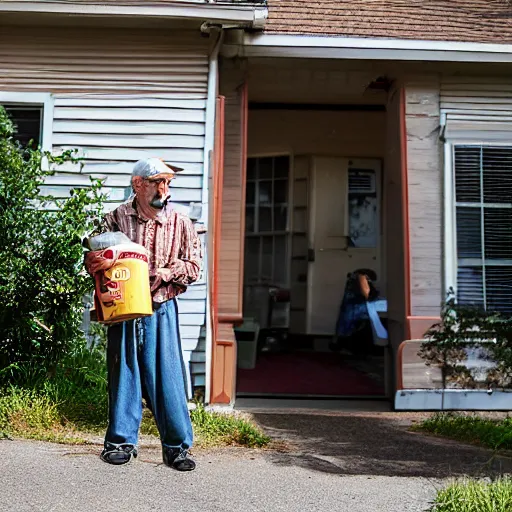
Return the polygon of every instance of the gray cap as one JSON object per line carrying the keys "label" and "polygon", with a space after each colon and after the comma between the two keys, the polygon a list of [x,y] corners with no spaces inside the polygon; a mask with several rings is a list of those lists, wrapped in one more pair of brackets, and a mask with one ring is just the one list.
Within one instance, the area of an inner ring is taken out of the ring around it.
{"label": "gray cap", "polygon": [[132,177],[139,176],[146,179],[151,179],[151,178],[161,174],[165,174],[170,175],[183,171],[183,169],[169,164],[164,163],[163,161],[158,158],[151,157],[153,158],[143,159],[145,160],[139,160],[135,165],[132,172]]}

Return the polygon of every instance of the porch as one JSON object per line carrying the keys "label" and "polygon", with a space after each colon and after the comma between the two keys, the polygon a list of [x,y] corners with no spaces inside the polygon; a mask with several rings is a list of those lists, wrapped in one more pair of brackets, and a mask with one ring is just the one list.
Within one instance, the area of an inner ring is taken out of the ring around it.
{"label": "porch", "polygon": [[[403,170],[403,91],[370,63],[348,64],[344,62],[276,59],[250,59],[244,62],[222,61],[220,93],[225,97],[224,168],[218,277],[219,281],[218,310],[222,348],[213,355],[223,360],[223,366],[237,364],[227,381],[216,389],[214,365],[212,400],[222,387],[223,399],[246,396],[354,398],[358,397],[391,398],[395,387],[393,363],[399,343],[404,339],[407,267],[405,230],[406,187]],[[360,269],[371,275],[384,339],[376,345],[375,326],[367,319],[353,336],[338,336],[340,307],[346,291],[347,277]]]}

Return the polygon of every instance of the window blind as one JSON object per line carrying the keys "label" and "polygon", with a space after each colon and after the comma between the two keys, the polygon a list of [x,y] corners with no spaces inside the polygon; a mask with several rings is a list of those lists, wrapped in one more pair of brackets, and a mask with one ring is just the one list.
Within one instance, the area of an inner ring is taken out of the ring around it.
{"label": "window blind", "polygon": [[454,153],[457,253],[457,293],[459,303],[480,307],[486,310],[512,314],[512,146],[455,145]]}

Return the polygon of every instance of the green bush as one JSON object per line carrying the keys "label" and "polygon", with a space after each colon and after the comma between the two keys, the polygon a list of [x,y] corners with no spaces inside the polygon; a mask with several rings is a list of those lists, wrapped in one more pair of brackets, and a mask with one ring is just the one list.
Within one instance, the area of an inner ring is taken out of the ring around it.
{"label": "green bush", "polygon": [[95,227],[102,215],[103,198],[100,180],[91,180],[91,187],[72,190],[68,199],[57,199],[42,195],[40,188],[46,178],[54,173],[58,166],[68,161],[77,162],[72,150],[56,156],[28,147],[24,148],[15,140],[15,129],[4,109],[0,106],[0,216],[2,223],[0,234],[0,295],[2,302],[0,309],[0,377],[8,381],[18,365],[29,362],[52,374],[56,365],[70,349],[73,343],[84,338],[80,329],[83,308],[82,299],[92,287],[92,281],[83,269],[82,238]]}
{"label": "green bush", "polygon": [[[453,289],[449,289],[446,302],[441,309],[441,321],[426,332],[419,354],[424,360],[426,364],[441,368],[443,387],[454,386],[462,388],[476,388],[480,387],[508,389],[512,388],[512,318],[499,312],[460,304],[457,303]],[[475,372],[465,366],[468,348],[480,348],[481,357],[495,363],[494,367],[487,371],[485,379],[475,379]]]}
{"label": "green bush", "polygon": [[[41,185],[64,162],[79,162],[71,150],[57,156],[32,149],[33,143],[24,148],[16,142],[14,128],[4,109],[0,106],[0,218],[2,222],[0,233],[0,407],[0,435],[25,437],[62,442],[86,442],[75,435],[80,432],[93,433],[103,432],[107,423],[108,400],[105,355],[105,329],[97,325],[88,333],[98,341],[92,349],[88,348],[81,327],[84,296],[90,294],[93,283],[83,268],[82,239],[96,228],[103,215],[102,208],[104,197],[101,193],[101,181],[92,179],[89,187],[73,190],[66,200],[41,195]],[[207,412],[201,406],[191,415],[200,445],[233,443],[251,446],[264,446],[269,440],[255,426],[243,419]],[[151,415],[145,410],[141,431],[156,435],[157,430]]]}

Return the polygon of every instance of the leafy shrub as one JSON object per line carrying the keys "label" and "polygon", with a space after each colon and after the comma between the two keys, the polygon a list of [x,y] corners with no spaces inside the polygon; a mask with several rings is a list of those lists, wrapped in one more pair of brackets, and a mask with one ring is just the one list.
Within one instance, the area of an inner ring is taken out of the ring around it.
{"label": "leafy shrub", "polygon": [[[448,298],[441,311],[441,321],[426,332],[419,354],[425,361],[427,365],[437,366],[441,369],[444,388],[453,385],[465,388],[475,388],[481,386],[500,388],[512,388],[512,318],[495,311],[485,311],[478,308],[457,304],[453,290],[449,290]],[[478,382],[474,373],[464,365],[467,358],[467,349],[479,349],[481,359],[495,362],[495,366],[487,371],[484,382]]]}
{"label": "leafy shrub", "polygon": [[14,127],[4,109],[0,106],[0,217],[2,224],[0,231],[0,296],[2,300],[0,308],[0,372],[3,377],[9,376],[9,369],[14,365],[29,361],[46,369],[51,373],[73,343],[83,337],[80,327],[83,308],[82,299],[92,286],[92,281],[83,269],[83,252],[81,241],[84,235],[92,230],[102,214],[103,197],[100,180],[91,180],[91,187],[72,190],[68,199],[58,199],[42,195],[40,187],[48,176],[53,175],[58,166],[66,162],[78,162],[71,150],[56,156],[28,146],[24,149],[16,140]]}

